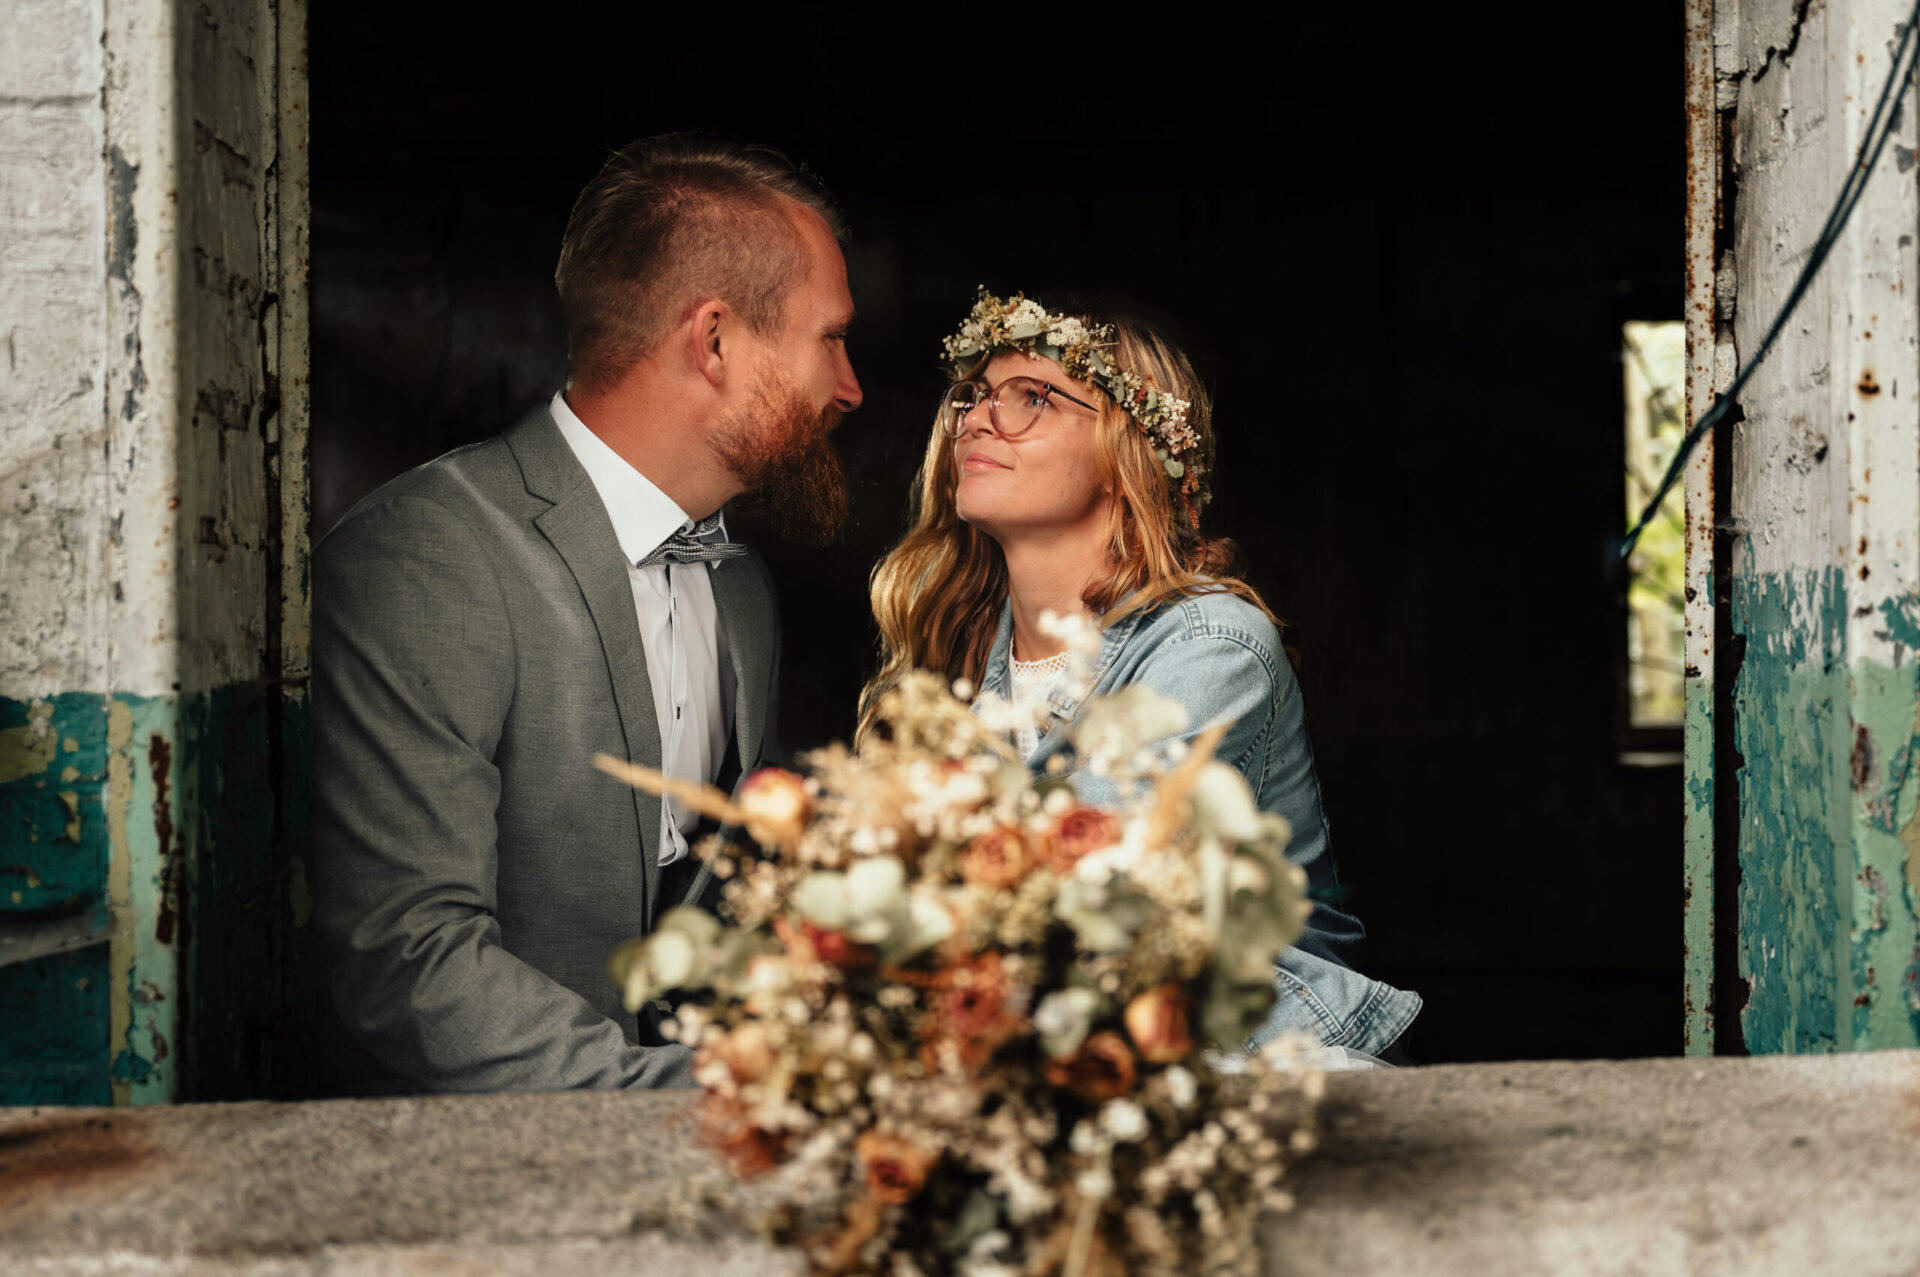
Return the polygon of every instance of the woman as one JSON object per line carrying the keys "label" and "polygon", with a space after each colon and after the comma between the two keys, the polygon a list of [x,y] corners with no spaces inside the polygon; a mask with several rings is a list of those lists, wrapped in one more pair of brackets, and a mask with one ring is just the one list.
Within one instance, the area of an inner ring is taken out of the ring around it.
{"label": "woman", "polygon": [[1063,645],[1040,628],[1041,612],[1093,614],[1103,630],[1091,696],[1142,682],[1186,707],[1189,739],[1216,722],[1233,721],[1215,755],[1245,774],[1262,809],[1284,815],[1295,833],[1287,855],[1305,870],[1317,905],[1300,940],[1276,964],[1282,995],[1250,1049],[1288,1028],[1304,1031],[1330,1047],[1377,1056],[1402,1034],[1421,1006],[1418,997],[1364,977],[1351,968],[1364,932],[1357,920],[1329,904],[1339,892],[1299,691],[1271,610],[1234,572],[1234,546],[1200,531],[1213,457],[1209,398],[1184,353],[1143,324],[1082,314],[1056,314],[1017,294],[1004,302],[983,290],[966,322],[945,347],[954,374],[920,472],[911,529],[874,571],[870,597],[883,642],[883,664],[863,695],[863,729],[879,693],[911,668],[931,668],[1003,697],[1047,688],[1052,721],[1017,741],[1035,770],[1062,770],[1088,802],[1113,801],[1113,782],[1073,765],[1067,735],[1081,705],[1053,682],[1066,666]]}

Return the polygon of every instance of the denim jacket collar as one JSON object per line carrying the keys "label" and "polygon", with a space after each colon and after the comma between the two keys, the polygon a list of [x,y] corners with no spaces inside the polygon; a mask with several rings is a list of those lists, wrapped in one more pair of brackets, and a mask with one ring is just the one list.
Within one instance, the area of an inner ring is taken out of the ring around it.
{"label": "denim jacket collar", "polygon": [[[980,686],[980,694],[991,692],[1003,698],[1011,696],[1010,676],[1012,633],[1011,598],[1003,603],[995,638],[989,652]],[[1088,699],[1107,690],[1105,684],[1116,661],[1146,614],[1146,609],[1129,612],[1103,629],[1101,649],[1089,681],[1090,693]],[[1037,764],[1065,747],[1067,730],[1075,719],[1082,703],[1068,696],[1064,689],[1056,688],[1049,695],[1049,705],[1055,719],[1040,741],[1029,765]]]}

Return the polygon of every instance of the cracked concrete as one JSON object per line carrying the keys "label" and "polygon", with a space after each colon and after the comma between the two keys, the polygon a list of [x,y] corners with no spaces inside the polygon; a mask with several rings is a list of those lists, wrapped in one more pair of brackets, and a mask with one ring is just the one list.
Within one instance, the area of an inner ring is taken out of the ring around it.
{"label": "cracked concrete", "polygon": [[[1718,1276],[1838,1272],[1873,1277],[1920,1269],[1920,1050],[1839,1056],[1470,1065],[1337,1076],[1330,1080],[1322,1149],[1291,1178],[1299,1208],[1266,1224],[1267,1272],[1302,1275],[1535,1273]],[[765,1248],[740,1219],[762,1206],[693,1145],[686,1093],[575,1093],[113,1110],[16,1110],[0,1115],[0,1269],[17,1274],[207,1274],[285,1277],[470,1273],[799,1273],[796,1257]],[[707,1176],[720,1186],[719,1208],[700,1213],[672,1206],[678,1191]]]}

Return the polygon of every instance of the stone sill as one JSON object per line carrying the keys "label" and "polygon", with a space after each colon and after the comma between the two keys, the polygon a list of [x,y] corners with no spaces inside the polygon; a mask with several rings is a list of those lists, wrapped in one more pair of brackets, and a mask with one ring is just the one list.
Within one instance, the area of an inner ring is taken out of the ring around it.
{"label": "stone sill", "polygon": [[[1321,1149],[1293,1178],[1299,1209],[1268,1224],[1271,1274],[1805,1274],[1910,1274],[1920,1271],[1920,1050],[1842,1056],[1469,1065],[1332,1077]],[[672,1222],[666,1190],[713,1167],[693,1145],[685,1094],[573,1093],[106,1110],[0,1109],[0,1270],[10,1274],[246,1274],[250,1277],[430,1274],[798,1274],[802,1266],[744,1234],[702,1236]]]}

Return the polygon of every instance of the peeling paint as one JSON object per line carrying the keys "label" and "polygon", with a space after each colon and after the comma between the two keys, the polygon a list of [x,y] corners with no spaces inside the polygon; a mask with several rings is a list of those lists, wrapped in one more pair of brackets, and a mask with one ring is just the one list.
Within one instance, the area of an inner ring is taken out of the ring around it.
{"label": "peeling paint", "polygon": [[157,812],[171,807],[171,795],[180,791],[175,760],[181,732],[182,698],[115,696],[108,707],[111,756],[106,813],[115,854],[109,879],[114,896],[116,927],[112,966],[113,1029],[102,1058],[110,1061],[116,1103],[153,1103],[180,1099],[178,1061],[165,1063],[156,1042],[180,1039],[177,1010],[182,953],[161,939],[156,921],[168,904],[166,867]]}
{"label": "peeling paint", "polygon": [[1829,795],[1847,790],[1846,770],[1851,744],[1845,721],[1847,698],[1843,666],[1838,664],[1845,621],[1845,583],[1837,569],[1789,578],[1735,578],[1734,626],[1749,641],[1735,693],[1738,746],[1745,760],[1739,776],[1741,822],[1740,971],[1752,988],[1741,1022],[1747,1043],[1755,1051],[1830,1051],[1844,1047],[1836,1031],[1834,957],[1839,929],[1834,861],[1848,841],[1847,812],[1832,805]]}
{"label": "peeling paint", "polygon": [[46,771],[56,757],[58,737],[49,724],[54,708],[50,702],[36,701],[27,711],[25,723],[0,730],[0,785],[8,784],[24,777],[38,775]]}
{"label": "peeling paint", "polygon": [[[1737,697],[1742,768],[1741,906],[1742,972],[1753,984],[1743,1024],[1751,1049],[1795,1052],[1920,1046],[1920,1011],[1905,992],[1919,980],[1920,890],[1916,889],[1916,849],[1920,841],[1920,662],[1845,661],[1843,643],[1849,612],[1844,574],[1835,570],[1745,581],[1738,592],[1737,625],[1749,640]],[[1888,608],[1889,630],[1909,623],[1906,608]],[[1902,973],[1891,986],[1877,978],[1878,971]]]}
{"label": "peeling paint", "polygon": [[[1749,998],[1739,1021],[1753,1052],[1860,1050],[1920,1045],[1920,645],[1920,424],[1898,390],[1920,376],[1920,315],[1884,300],[1909,291],[1920,264],[1914,245],[1920,195],[1910,176],[1919,143],[1911,101],[1895,113],[1889,161],[1856,198],[1848,225],[1766,364],[1756,370],[1727,453],[1726,562],[1732,578],[1731,629],[1745,644],[1733,693],[1729,761],[1738,761],[1737,910],[1738,960]],[[1722,317],[1726,349],[1753,351],[1798,278],[1891,67],[1895,40],[1911,8],[1901,0],[1862,0],[1853,6],[1811,6],[1804,0],[1714,4],[1717,106],[1730,120],[1720,208],[1728,248],[1714,272],[1728,299]],[[1817,434],[1823,443],[1818,459],[1805,446]]]}
{"label": "peeling paint", "polygon": [[[106,757],[104,706],[100,696],[64,694],[25,702],[0,697],[0,734],[31,742],[25,752],[35,766],[10,768],[0,788],[0,883],[9,889],[0,901],[0,1104],[101,1104],[112,1098],[105,1079],[103,1050],[109,1018],[104,877],[108,854],[101,820],[88,818],[100,812]],[[43,778],[55,758],[64,758],[62,789],[50,789]]]}
{"label": "peeling paint", "polygon": [[[1920,663],[1910,660],[1896,668],[1865,660],[1852,668],[1852,711],[1858,729],[1888,763],[1869,775],[1866,787],[1856,793],[1852,837],[1854,906],[1851,933],[1851,982],[1854,990],[1852,1036],[1861,1049],[1920,1045],[1920,1010],[1910,1006],[1901,985],[1911,986],[1920,931],[1920,894],[1913,889],[1909,832],[1920,820],[1920,769],[1913,766],[1920,747]],[[1876,985],[1875,971],[1905,972],[1910,978],[1891,988]]]}
{"label": "peeling paint", "polygon": [[[134,735],[131,708],[125,701],[113,700],[107,705],[107,740],[109,751],[107,767],[105,812],[109,850],[107,883],[114,924],[108,973],[131,971],[137,959],[136,922],[134,911],[132,853],[125,814],[132,804],[132,765],[128,750]],[[131,1003],[123,980],[103,979],[110,1001],[108,1053],[128,1040],[132,1032]],[[124,1106],[132,1100],[130,1082],[117,1078],[110,1081],[112,1102]]]}
{"label": "peeling paint", "polygon": [[1711,1053],[1714,1037],[1712,991],[1714,984],[1714,861],[1713,684],[1698,677],[1687,680],[1684,727],[1685,791],[1684,831],[1686,840],[1683,932],[1685,951],[1684,1039],[1688,1053]]}

